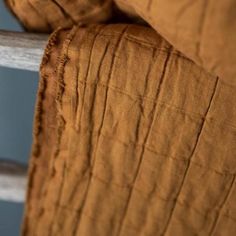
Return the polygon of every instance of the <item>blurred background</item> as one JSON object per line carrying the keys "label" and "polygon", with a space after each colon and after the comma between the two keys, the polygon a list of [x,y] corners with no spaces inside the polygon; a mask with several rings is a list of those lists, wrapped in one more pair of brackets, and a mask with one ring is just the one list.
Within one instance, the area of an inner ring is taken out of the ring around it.
{"label": "blurred background", "polygon": [[[26,165],[28,163],[32,139],[32,128],[34,109],[35,100],[37,92],[38,80],[38,75],[37,73],[11,69],[0,67],[0,158],[17,161]],[[20,234],[20,226],[21,224],[24,206],[23,204],[0,201],[0,236],[16,236]],[[0,29],[12,31],[22,31],[22,29],[18,23],[4,5],[3,1],[0,1]]]}

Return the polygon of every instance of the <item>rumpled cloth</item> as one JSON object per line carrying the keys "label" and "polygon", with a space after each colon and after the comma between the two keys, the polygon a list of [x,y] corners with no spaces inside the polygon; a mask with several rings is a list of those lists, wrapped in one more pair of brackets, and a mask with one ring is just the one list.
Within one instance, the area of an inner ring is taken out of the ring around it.
{"label": "rumpled cloth", "polygon": [[[162,1],[149,1],[149,8],[145,8],[148,1],[134,1],[130,0],[125,3],[120,1],[116,7],[130,18],[137,19],[141,16],[149,23],[151,17],[157,21],[152,27],[129,24],[109,24],[109,18],[105,24],[89,24],[57,29],[50,36],[41,65],[40,80],[34,125],[34,140],[30,165],[28,190],[24,221],[22,231],[22,236],[75,236],[134,236],[179,235],[183,236],[200,235],[220,235],[234,236],[236,232],[236,184],[235,180],[236,166],[236,106],[235,79],[229,69],[234,60],[224,56],[230,53],[234,56],[235,51],[230,51],[233,42],[218,51],[213,49],[217,42],[218,38],[212,41],[212,48],[203,46],[211,32],[206,30],[205,37],[195,39],[192,33],[200,35],[194,26],[195,19],[190,10],[195,6],[196,12],[198,8],[192,3],[185,6],[178,16],[180,21],[170,28],[165,22],[174,23],[175,11],[182,1],[167,5]],[[189,41],[182,40],[185,36],[181,31],[189,32]],[[36,1],[30,0],[27,4],[56,1]],[[21,3],[18,9],[13,8],[16,15],[21,12]],[[222,7],[222,13],[226,12],[229,17],[229,12]],[[213,2],[209,1],[209,12],[212,6]],[[64,1],[65,8],[70,1]],[[216,59],[216,66],[210,67]],[[234,1],[224,1],[225,5]],[[145,19],[145,11],[150,13]],[[222,57],[217,59],[221,51]],[[223,31],[227,28],[218,27]]]}
{"label": "rumpled cloth", "polygon": [[193,61],[215,75],[219,76],[231,85],[236,86],[236,0],[197,0],[193,1],[187,0],[87,0],[5,0],[11,9],[25,26],[32,31],[49,32],[56,29],[59,26],[71,26],[75,24],[106,22],[118,17],[118,23],[125,17],[119,13],[124,13],[132,19],[139,22],[143,20],[149,24],[163,37],[172,45]]}

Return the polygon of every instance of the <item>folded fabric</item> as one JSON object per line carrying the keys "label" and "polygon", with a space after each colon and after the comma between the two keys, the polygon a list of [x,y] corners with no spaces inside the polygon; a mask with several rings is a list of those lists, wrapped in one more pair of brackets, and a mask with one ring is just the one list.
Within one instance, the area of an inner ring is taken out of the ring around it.
{"label": "folded fabric", "polygon": [[236,86],[236,23],[236,1],[232,0],[226,0],[214,1],[202,0],[192,1],[180,0],[176,1],[172,0],[115,0],[121,9],[132,15],[140,16],[146,21],[174,46],[191,59],[211,72],[221,77],[227,83]]}
{"label": "folded fabric", "polygon": [[[30,163],[28,193],[22,235],[27,236],[75,236],[110,236],[179,235],[183,236],[200,235],[221,235],[234,236],[236,232],[236,184],[235,180],[236,166],[236,49],[235,0],[219,1],[125,0],[54,0],[5,0],[10,8],[28,31],[53,32],[47,45],[41,67],[41,76],[34,125],[34,141]],[[128,18],[117,18],[117,22],[133,20],[148,24],[152,27],[123,24],[110,24],[117,15],[124,14]],[[90,24],[105,22],[108,24]]]}
{"label": "folded fabric", "polygon": [[115,4],[124,12],[131,16],[138,18],[142,18],[149,24],[176,48],[199,65],[203,66],[207,71],[211,72],[225,80],[227,84],[236,86],[236,23],[236,2],[232,0],[209,1],[203,0],[192,1],[180,0],[176,1],[170,0],[114,0],[112,5],[112,0],[76,0],[72,1],[64,0],[23,0],[19,1],[11,0],[5,0],[17,16],[28,29],[36,31],[51,31],[59,26],[67,26],[83,22],[86,23],[106,21],[111,17],[112,9]]}
{"label": "folded fabric", "polygon": [[97,22],[101,22],[105,21],[111,17],[112,1],[110,0],[75,0],[71,1],[65,0],[22,0],[18,1],[12,0],[5,0],[6,3],[14,14],[15,14],[22,23],[26,29],[30,31],[39,32],[51,32],[60,26],[61,27],[67,27],[72,26],[75,24],[81,24]]}
{"label": "folded fabric", "polygon": [[28,194],[23,231],[24,236],[42,235],[47,236],[71,235],[86,236],[176,235],[236,235],[236,210],[235,206],[236,188],[235,178],[236,162],[236,112],[235,108],[236,98],[235,88],[226,84],[223,80],[208,73],[175,49],[153,30],[147,27],[117,24],[118,25],[92,25],[85,27],[75,27],[71,30],[60,29],[52,34],[46,49],[41,68],[41,77],[34,126],[34,142],[30,165]]}

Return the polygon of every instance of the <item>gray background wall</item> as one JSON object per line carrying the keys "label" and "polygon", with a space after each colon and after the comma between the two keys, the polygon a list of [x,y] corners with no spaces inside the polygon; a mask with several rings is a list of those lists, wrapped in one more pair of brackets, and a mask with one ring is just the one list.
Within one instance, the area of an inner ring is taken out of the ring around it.
{"label": "gray background wall", "polygon": [[[9,69],[0,67],[0,158],[15,160],[19,162],[27,164],[31,147],[32,135],[32,126],[35,100],[38,83],[38,74],[36,73]],[[0,236],[15,236],[19,235],[23,211],[23,204],[18,204],[0,201]],[[22,30],[19,24],[5,7],[2,0],[0,2],[0,29],[15,31],[22,31]]]}

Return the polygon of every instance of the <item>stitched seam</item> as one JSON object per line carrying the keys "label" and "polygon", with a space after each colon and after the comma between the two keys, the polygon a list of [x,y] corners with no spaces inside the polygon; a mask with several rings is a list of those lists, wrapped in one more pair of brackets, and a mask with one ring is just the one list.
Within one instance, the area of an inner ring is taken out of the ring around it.
{"label": "stitched seam", "polygon": [[[78,122],[77,119],[76,120],[76,128],[78,132],[81,130],[80,122],[83,110],[84,103],[85,91],[85,87],[83,90],[83,98],[81,100],[82,102],[81,111],[79,115]],[[103,26],[95,35],[94,33],[92,34],[94,38],[93,37],[94,42],[92,43],[93,47],[95,42],[96,37],[101,34],[101,32],[104,28]],[[75,193],[76,193],[77,189],[76,187],[72,192],[72,193],[69,198],[72,201],[73,198]],[[90,64],[89,64],[87,69],[85,79],[85,83],[87,83],[87,79],[89,71],[88,71],[90,67]],[[87,33],[89,34],[93,28],[90,28]],[[72,235],[74,235],[76,232],[73,231]],[[89,58],[91,57],[91,55],[90,53]],[[79,84],[79,81],[77,77],[78,82]],[[76,227],[73,229],[76,230]],[[88,60],[91,61],[91,59]],[[92,52],[90,51],[91,54]],[[86,84],[85,85],[86,87]],[[77,124],[78,123],[78,126]]]}
{"label": "stitched seam", "polygon": [[46,98],[46,88],[47,88],[46,84],[48,76],[44,68],[44,66],[48,64],[50,55],[55,44],[58,36],[58,32],[61,30],[59,29],[53,33],[50,37],[46,46],[40,67],[41,80],[40,80],[39,84],[38,93],[35,111],[34,122],[35,125],[33,130],[34,136],[33,146],[31,155],[34,157],[30,160],[30,167],[28,171],[28,177],[29,175],[27,187],[26,208],[27,209],[24,214],[24,222],[22,230],[22,234],[27,235],[28,233],[28,227],[29,222],[28,221],[31,209],[31,203],[30,201],[33,188],[32,187],[34,180],[36,174],[37,164],[34,158],[39,158],[40,156],[41,151],[41,147],[38,142],[39,137],[44,131],[42,126],[43,118],[42,119],[43,111],[44,107],[43,102]]}
{"label": "stitched seam", "polygon": [[[161,52],[165,53],[169,53],[168,49],[165,47],[162,48],[158,46],[158,44],[155,45],[145,41],[139,40],[141,39],[134,38],[128,34],[124,36],[124,39],[133,43],[135,43],[145,48],[151,48],[156,49]],[[195,64],[192,60],[188,58],[180,52],[176,50],[172,49],[174,50],[171,53],[172,55],[177,56],[186,60],[190,62]],[[107,33],[100,33],[100,36],[111,37],[115,37],[120,36],[120,33],[115,33],[111,34]],[[73,50],[73,48],[72,48],[69,50],[77,52],[77,49]],[[92,32],[88,32],[88,34],[90,34],[94,35],[94,33]],[[168,48],[171,48],[171,45],[170,44],[166,44],[170,47]],[[163,38],[162,42],[164,40]]]}
{"label": "stitched seam", "polygon": [[[91,63],[92,53],[95,42],[99,34],[100,36],[101,32],[104,28],[104,26],[102,27],[100,27],[98,31],[94,34],[94,33],[91,35],[95,38],[93,38],[92,47],[90,51],[88,64],[87,67],[87,69],[84,82],[85,83],[85,87],[84,85],[81,101],[82,101],[81,110],[79,118],[79,122],[77,123],[80,123],[81,118],[83,114],[83,108],[85,103],[85,99],[84,99],[85,97],[86,87],[88,83],[87,82],[88,76],[90,71]],[[79,125],[79,129],[78,131],[80,130],[80,126]],[[78,82],[80,82],[79,80]]]}
{"label": "stitched seam", "polygon": [[[72,211],[76,213],[78,213],[80,212],[76,209],[69,207],[65,205],[57,205],[59,206],[55,206],[53,207],[58,207],[66,211]],[[100,222],[106,223],[104,222],[108,223],[107,222],[99,219],[100,218],[95,218],[88,213],[84,211],[83,214],[83,216],[88,218],[94,221],[95,222],[102,221]],[[133,225],[129,224],[130,225],[126,225],[131,229],[133,229],[139,233],[140,233],[140,228],[134,227]],[[187,205],[183,205],[185,207],[189,209],[194,211],[194,212],[199,213],[198,211],[195,211],[197,209],[193,209],[191,206]],[[227,215],[223,215],[227,218],[230,219],[235,222],[236,222],[236,220],[231,217]],[[209,215],[205,215],[199,214],[205,218],[209,217],[207,216]],[[177,203],[181,205],[183,204],[179,202]]]}
{"label": "stitched seam", "polygon": [[195,147],[193,149],[192,154],[191,154],[189,159],[188,162],[186,169],[184,173],[183,179],[176,197],[176,199],[171,211],[170,214],[169,218],[168,218],[166,226],[165,226],[162,234],[160,235],[165,235],[167,231],[171,221],[172,217],[173,216],[176,205],[176,201],[178,201],[178,199],[182,190],[184,184],[186,179],[186,177],[190,168],[191,162],[192,159],[194,155],[198,145],[203,129],[204,129],[205,121],[209,111],[217,89],[218,81],[219,81],[218,76],[215,85],[214,90],[210,99],[208,108],[205,115],[205,119],[204,119],[198,135],[196,141]]}
{"label": "stitched seam", "polygon": [[[91,175],[89,173],[88,179],[89,177],[87,187],[84,194],[83,203],[81,209],[79,209],[80,211],[80,215],[79,213],[78,218],[72,231],[72,235],[76,235],[79,227],[80,221],[86,199],[89,189],[89,187],[91,179]],[[90,50],[88,65],[85,77],[85,82],[86,82],[89,74],[91,65],[91,61],[93,53],[94,46],[97,38],[101,33],[104,28],[104,26],[100,28],[99,29],[96,33],[97,34],[92,34],[94,38],[93,39],[92,46]],[[83,109],[85,101],[85,94],[87,90],[86,89],[86,83],[85,85],[83,91],[82,105],[80,114],[79,123],[80,123],[83,111]],[[88,154],[89,160],[89,167],[91,170],[92,166],[92,155],[90,151],[90,149]],[[77,188],[75,188],[70,197],[72,200],[77,191]],[[78,123],[78,129],[80,132],[81,127]],[[91,138],[93,137],[90,137],[90,141],[89,143],[91,146]]]}
{"label": "stitched seam", "polygon": [[[128,213],[128,211],[132,197],[134,187],[141,168],[143,162],[143,158],[145,150],[143,147],[140,156],[136,174],[135,173],[133,187],[129,195],[127,204],[125,208],[124,216],[123,217],[117,234],[118,236],[121,234],[124,224],[126,218]],[[170,57],[171,53],[169,52],[166,57],[166,59],[163,65],[162,75],[161,76],[157,93],[156,94],[156,99],[158,102],[158,98],[161,91],[163,82],[166,75],[166,71]],[[157,106],[154,106],[153,109],[153,115],[151,119],[151,123],[148,130],[144,141],[144,145],[146,145],[147,142],[150,134],[150,131],[152,128],[157,110]]]}
{"label": "stitched seam", "polygon": [[[108,88],[123,95],[125,95],[131,99],[132,100],[136,101],[140,100],[140,102],[144,101],[152,103],[157,104],[157,101],[153,98],[154,99],[144,96],[144,97],[139,95],[131,94],[127,91],[121,89],[115,86],[111,85],[107,85],[100,82],[91,83],[87,83],[83,81],[79,81],[79,83],[84,85],[86,84],[90,86],[100,86],[106,88]],[[184,110],[179,107],[162,101],[158,101],[158,103],[164,105],[169,108],[172,108],[185,115],[187,115],[192,118],[201,119],[205,118],[201,114]]]}
{"label": "stitched seam", "polygon": [[[124,213],[122,218],[121,221],[119,229],[117,235],[120,235],[122,231],[125,220],[126,219],[129,207],[132,197],[133,192],[137,177],[139,173],[142,163],[144,148],[142,147],[141,155],[140,155],[138,163],[136,172],[134,178],[133,182],[135,182],[131,185],[133,185],[128,196],[127,203],[125,207]],[[152,59],[153,59],[151,63],[149,63],[149,66],[145,81],[145,90],[143,91],[146,91],[147,85],[147,79],[149,76],[152,69],[152,66],[154,62],[154,58],[156,53],[156,51],[153,51],[153,55]],[[140,115],[139,118],[136,130],[136,136],[137,140],[139,139],[138,135],[141,119]],[[146,143],[147,138],[152,126],[153,125],[150,125],[147,131],[146,138],[145,136],[144,142],[144,146]],[[156,108],[153,103],[153,105],[152,112]],[[154,114],[152,117],[151,124],[152,124],[153,120]]]}
{"label": "stitched seam", "polygon": [[[93,163],[91,163],[91,167],[92,171],[96,163],[96,156],[97,148],[99,141],[101,131],[102,131],[104,119],[106,111],[106,107],[108,94],[108,88],[106,91],[105,100],[104,111],[102,117],[102,122],[100,126],[100,128],[98,132],[97,142],[96,142],[94,154]],[[128,27],[129,26],[125,26],[120,35],[116,44],[116,48],[114,50],[111,60],[110,72],[108,76],[108,85],[110,82],[112,73],[115,60],[115,56],[114,58],[115,53],[118,49],[122,39],[123,39],[123,35],[124,35]],[[84,198],[82,206],[81,212],[82,214],[86,205],[86,201],[88,197],[89,193],[89,190],[91,186],[91,174],[88,183],[88,184]],[[73,235],[76,235],[79,230],[80,222],[80,217],[82,216],[79,216],[77,223],[75,227],[75,232],[74,230]]]}
{"label": "stitched seam", "polygon": [[[69,60],[68,55],[68,53],[69,47],[76,33],[77,29],[75,26],[68,34],[66,38],[63,43],[62,51],[63,53],[60,57],[59,65],[57,67],[57,76],[58,74],[57,89],[56,102],[58,114],[57,120],[59,123],[57,133],[58,131],[57,138],[57,145],[54,156],[52,162],[52,171],[56,173],[55,166],[55,159],[59,156],[60,152],[60,146],[63,133],[65,129],[66,122],[63,116],[62,111],[62,101],[64,93],[65,86],[64,81],[64,70]],[[60,202],[62,191],[64,185],[65,171],[65,163],[63,163],[62,183],[61,183],[58,196],[56,202]],[[49,235],[53,235],[53,231],[54,221],[56,217],[58,211],[56,209],[54,216],[55,217],[51,220],[51,224],[49,230]]]}
{"label": "stitched seam", "polygon": [[[177,157],[169,155],[164,153],[160,153],[155,150],[154,150],[150,147],[146,145],[137,143],[130,141],[130,143],[128,144],[123,142],[123,141],[116,139],[112,136],[110,136],[102,133],[100,134],[106,138],[113,139],[113,140],[122,144],[126,146],[128,146],[133,145],[135,149],[136,148],[139,147],[143,147],[152,153],[157,155],[172,159],[176,161],[183,162],[187,162],[188,160],[187,158],[183,156],[179,156]],[[194,161],[193,161],[190,163],[206,170],[209,170],[213,172],[218,175],[223,176],[232,176],[236,174],[228,171],[220,171],[209,166],[205,166]]]}
{"label": "stitched seam", "polygon": [[[60,83],[60,81],[57,82],[58,91],[56,91],[56,98],[55,102],[57,103],[57,116],[59,116],[57,120],[60,121],[57,127],[57,134],[56,149],[53,155],[53,157],[54,159],[50,160],[49,170],[48,173],[51,173],[51,170],[54,169],[54,161],[56,157],[57,156],[59,155],[59,149],[61,133],[63,130],[63,120],[64,119],[60,120],[60,115],[58,115],[59,111],[58,110],[59,106],[59,102],[58,104],[60,97],[58,97],[64,93],[61,91],[63,84]],[[57,64],[56,66],[55,73],[57,73],[60,66],[60,63],[64,63],[64,61],[61,61],[57,60]],[[44,56],[43,61],[41,66],[43,70],[43,67],[46,62],[47,63],[48,58]],[[47,193],[47,191],[43,197],[42,195],[42,203],[43,203],[46,197]],[[45,210],[44,209],[43,204],[39,204],[41,205],[41,211]],[[37,227],[39,224],[37,220],[37,224],[35,226],[36,231],[34,232],[37,232]],[[47,182],[47,186],[45,186],[45,190],[46,189],[49,184],[49,182]],[[50,52],[47,53],[48,57],[50,56]],[[69,35],[73,30],[72,30],[67,34]],[[61,55],[59,55],[59,58],[61,58]],[[48,44],[50,47],[50,42]],[[65,57],[65,61],[66,63],[66,59]],[[46,177],[49,178],[49,177],[50,176]],[[67,39],[68,41],[68,38]]]}
{"label": "stitched seam", "polygon": [[[109,44],[107,44],[105,49],[104,52],[104,53],[100,62],[98,73],[98,78],[101,76],[99,74],[101,73],[99,72],[100,70],[100,66],[101,66],[107,52]],[[74,188],[74,189],[71,194],[69,198],[70,200],[68,201],[72,201],[72,199],[73,199],[76,192],[77,192],[77,188]],[[96,97],[96,91],[97,91],[95,87],[95,91],[94,100]],[[92,126],[94,124],[90,122]],[[91,107],[91,112],[93,110]],[[78,186],[80,185],[75,185]]]}
{"label": "stitched seam", "polygon": [[[214,118],[207,118],[209,119],[204,118],[204,116],[198,113],[187,111],[177,106],[161,101],[158,102],[158,103],[168,108],[171,109],[178,111],[179,113],[187,116],[193,119],[206,119],[209,123],[212,122],[219,127],[223,125],[233,129],[236,129],[236,127],[233,123],[232,125],[230,122],[221,121],[223,122],[218,122],[218,120]],[[85,83],[90,86],[100,86],[106,88],[108,88],[118,93],[125,95],[131,99],[132,100],[136,101],[140,100],[140,102],[144,101],[157,104],[157,102],[153,99],[149,97],[132,94],[131,94],[127,91],[121,89],[112,85],[109,86],[100,82],[96,82],[92,83],[85,82],[80,80],[79,83],[83,84],[84,85]]]}

